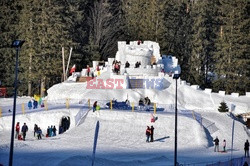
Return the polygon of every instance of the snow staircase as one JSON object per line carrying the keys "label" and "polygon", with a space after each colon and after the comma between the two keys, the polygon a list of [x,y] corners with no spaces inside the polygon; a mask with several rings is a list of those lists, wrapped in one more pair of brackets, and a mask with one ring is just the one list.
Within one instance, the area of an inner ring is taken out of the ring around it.
{"label": "snow staircase", "polygon": [[142,83],[144,83],[144,79],[129,79],[129,88],[132,89],[143,89],[144,88],[144,84]]}

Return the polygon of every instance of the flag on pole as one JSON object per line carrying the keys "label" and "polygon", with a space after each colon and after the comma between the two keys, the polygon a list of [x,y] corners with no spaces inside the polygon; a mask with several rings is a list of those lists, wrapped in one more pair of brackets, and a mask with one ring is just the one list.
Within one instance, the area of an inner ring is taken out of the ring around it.
{"label": "flag on pole", "polygon": [[75,72],[76,67],[75,64],[74,64],[72,68],[70,70],[70,74],[73,74],[71,73]]}

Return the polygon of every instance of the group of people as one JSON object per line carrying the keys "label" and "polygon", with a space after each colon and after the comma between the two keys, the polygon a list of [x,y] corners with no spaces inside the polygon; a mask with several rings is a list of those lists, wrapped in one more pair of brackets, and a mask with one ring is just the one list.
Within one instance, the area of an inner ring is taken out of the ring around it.
{"label": "group of people", "polygon": [[[217,136],[213,141],[215,146],[214,147],[214,152],[219,152],[219,140]],[[246,142],[244,144],[245,157],[249,157],[249,143],[247,139]],[[226,140],[224,139],[222,144],[223,148],[223,151],[221,152],[226,152]]]}
{"label": "group of people", "polygon": [[135,68],[139,68],[141,64],[142,63],[137,61],[135,65]]}
{"label": "group of people", "polygon": [[43,106],[44,108],[44,104],[43,104],[41,99],[40,98],[39,103],[37,100],[33,100],[33,104],[31,100],[28,102],[28,106],[29,110],[31,110],[33,106],[33,109],[37,109],[38,108],[38,104],[40,104],[42,108]]}
{"label": "group of people", "polygon": [[147,126],[146,133],[146,142],[154,142],[154,137],[153,139],[154,132],[154,128],[152,125],[151,127]]}
{"label": "group of people", "polygon": [[34,127],[34,137],[38,136],[37,137],[38,139],[42,139],[42,134],[43,136],[41,128],[37,126],[39,125],[35,124]]}
{"label": "group of people", "polygon": [[61,121],[61,123],[59,127],[59,134],[63,133],[64,132],[69,129],[70,125],[70,117],[63,117]]}
{"label": "group of people", "polygon": [[[38,102],[35,100],[33,100],[33,109],[36,109],[38,106]],[[31,109],[32,109],[32,103],[31,99],[28,103],[28,108]]]}
{"label": "group of people", "polygon": [[16,139],[25,141],[26,135],[27,130],[28,132],[28,125],[27,127],[26,123],[24,123],[21,129],[22,134],[21,136],[20,129],[20,124],[21,123],[17,122],[16,126],[15,129],[16,127],[16,132],[15,137]]}
{"label": "group of people", "polygon": [[143,98],[145,99],[141,98],[140,97],[139,104],[139,110],[149,110],[149,107],[151,103],[151,100],[147,97]]}
{"label": "group of people", "polygon": [[51,125],[51,127],[49,126],[48,125],[46,137],[51,137],[56,136],[56,132],[57,130],[55,126]]}

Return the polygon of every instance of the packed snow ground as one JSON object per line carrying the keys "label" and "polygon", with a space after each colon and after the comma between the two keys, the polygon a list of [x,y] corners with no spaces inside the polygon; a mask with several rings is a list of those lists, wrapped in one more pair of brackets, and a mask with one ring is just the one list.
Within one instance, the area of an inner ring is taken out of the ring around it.
{"label": "packed snow ground", "polygon": [[[13,165],[53,165],[57,166],[70,165],[91,165],[91,160],[96,122],[100,122],[99,136],[97,146],[95,165],[116,166],[116,165],[129,166],[152,165],[156,166],[169,165],[173,165],[174,155],[174,113],[166,111],[157,113],[158,119],[155,123],[150,123],[150,116],[152,112],[137,112],[103,109],[98,113],[89,112],[84,122],[80,126],[75,126],[75,116],[80,110],[87,111],[87,109],[82,110],[83,104],[72,104],[69,109],[66,109],[64,104],[55,104],[49,103],[49,110],[45,112],[44,108],[28,111],[23,115],[21,109],[21,103],[27,103],[30,98],[18,98],[16,121],[22,124],[26,122],[29,128],[26,141],[21,141],[15,140],[14,147],[14,160]],[[219,130],[211,135],[194,119],[179,114],[178,119],[178,162],[182,164],[187,164],[204,165],[218,161],[225,161],[231,159],[231,142],[232,120],[227,113],[221,113],[215,112],[202,112],[203,116],[216,124]],[[0,103],[3,108],[3,116],[0,120],[0,163],[4,165],[8,165],[12,116],[9,116],[8,109],[12,107],[13,99],[0,99]],[[70,129],[64,133],[54,137],[44,138],[38,141],[33,135],[33,130],[34,124],[38,124],[45,134],[48,126],[53,125],[58,127],[60,120],[64,116],[70,116],[71,121]],[[235,128],[233,157],[235,158],[244,156],[244,142],[248,137],[241,123],[235,120]],[[214,152],[213,142],[212,141],[217,135],[221,143],[223,139],[227,140],[228,153],[222,153]],[[156,127],[154,136],[155,142],[151,143],[146,143],[145,131],[147,125]]]}

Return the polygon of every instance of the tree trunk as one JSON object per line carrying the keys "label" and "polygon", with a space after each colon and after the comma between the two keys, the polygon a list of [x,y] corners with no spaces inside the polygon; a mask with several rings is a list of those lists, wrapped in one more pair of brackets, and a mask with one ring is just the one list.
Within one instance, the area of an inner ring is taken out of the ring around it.
{"label": "tree trunk", "polygon": [[30,52],[29,57],[30,55],[29,64],[29,72],[28,85],[28,96],[29,96],[33,95],[31,94],[32,92],[32,84],[31,80],[32,70],[31,72],[32,66],[31,68],[32,62],[32,55]]}
{"label": "tree trunk", "polygon": [[45,87],[46,76],[44,76],[41,80],[41,84],[40,88],[41,86],[40,92],[40,96],[43,97],[44,97]]}

